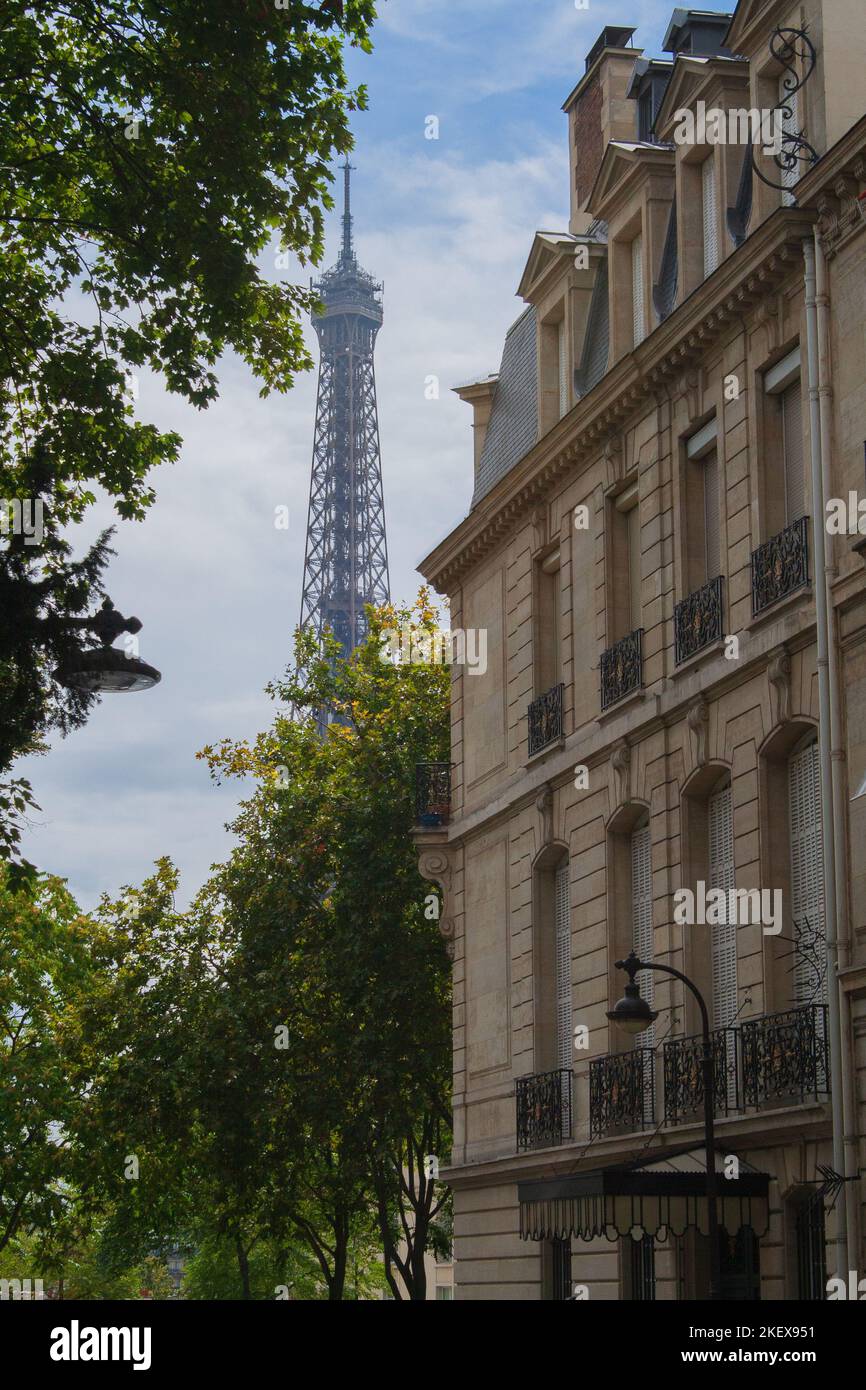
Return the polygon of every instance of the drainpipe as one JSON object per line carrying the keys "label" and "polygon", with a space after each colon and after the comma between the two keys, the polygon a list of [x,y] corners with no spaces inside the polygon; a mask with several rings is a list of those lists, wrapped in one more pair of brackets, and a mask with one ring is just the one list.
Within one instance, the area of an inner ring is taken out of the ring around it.
{"label": "drainpipe", "polygon": [[[848,893],[847,773],[842,721],[838,615],[830,597],[830,584],[836,573],[835,557],[828,553],[826,570],[828,599],[830,713],[835,863],[835,876],[839,891],[837,902],[837,928],[839,966],[842,970],[851,963],[850,919]],[[822,476],[825,503],[832,492],[830,465],[832,454],[832,367],[830,345],[830,306],[827,263],[817,227],[814,232],[816,262],[816,299],[818,342],[818,379]],[[845,1166],[839,1171],[845,1175],[857,1174],[859,1164],[856,1130],[856,1108],[850,1004],[848,995],[840,985],[839,996]],[[858,1267],[860,1248],[860,1207],[858,1199],[847,1201],[848,1252],[853,1266]]]}
{"label": "drainpipe", "polygon": [[[822,469],[822,449],[818,373],[818,334],[815,245],[812,237],[804,240],[808,388],[809,400],[814,562],[814,595],[816,616],[819,705],[818,737],[822,804],[822,834],[828,982],[828,1023],[831,1079],[832,1165],[837,1174],[845,1174],[844,1123],[842,1104],[842,1082],[843,1070],[838,976],[839,946],[837,931],[837,889],[834,848],[829,640],[828,625],[828,578],[826,568],[826,502]],[[834,1273],[847,1283],[849,1269],[846,1189],[843,1183],[836,1203],[837,1227]]]}

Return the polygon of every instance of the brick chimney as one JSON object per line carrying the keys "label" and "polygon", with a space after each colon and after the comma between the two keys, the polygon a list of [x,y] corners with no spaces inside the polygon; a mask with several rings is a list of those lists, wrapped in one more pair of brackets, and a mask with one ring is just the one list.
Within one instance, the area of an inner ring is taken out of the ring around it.
{"label": "brick chimney", "polygon": [[606,26],[588,53],[585,62],[585,73],[562,107],[569,117],[569,147],[571,178],[569,231],[578,235],[585,232],[592,219],[588,207],[588,199],[609,140],[633,140],[637,139],[635,102],[626,95],[635,62],[644,50],[628,46],[635,29],[626,27]]}

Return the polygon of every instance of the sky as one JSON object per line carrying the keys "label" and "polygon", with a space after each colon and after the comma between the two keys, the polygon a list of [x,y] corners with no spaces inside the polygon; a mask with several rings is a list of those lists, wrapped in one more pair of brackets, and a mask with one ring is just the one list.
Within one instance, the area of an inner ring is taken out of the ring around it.
{"label": "sky", "polygon": [[[571,0],[383,0],[370,55],[349,51],[348,74],[368,87],[369,110],[355,114],[352,205],[359,262],[384,283],[384,322],[376,348],[376,376],[392,600],[412,600],[421,581],[416,564],[467,514],[472,490],[471,411],[450,388],[498,369],[504,333],[524,307],[514,294],[536,229],[565,230],[568,219],[567,126],[560,106],[583,72],[585,55],[606,24],[635,26],[634,44],[657,57],[673,6],[666,0],[589,0],[584,9]],[[288,665],[300,604],[316,389],[315,372],[299,377],[292,392],[263,400],[247,366],[230,355],[220,363],[220,398],[205,412],[197,412],[145,374],[138,383],[139,417],[183,435],[180,461],[149,475],[158,497],[143,523],[123,522],[100,504],[79,531],[82,549],[103,524],[118,524],[106,588],[122,614],[140,617],[139,655],[162,671],[162,682],[149,692],[105,696],[83,729],[52,741],[47,755],[18,762],[15,774],[29,776],[39,805],[23,844],[27,858],[65,879],[83,909],[142,882],[159,856],[169,855],[181,870],[181,900],[188,901],[232,848],[227,828],[246,789],[238,783],[216,787],[195,751],[222,738],[250,739],[271,723],[274,708],[263,688]],[[337,260],[341,182],[329,221],[325,266]],[[431,374],[439,379],[439,399],[430,400],[424,386]],[[288,529],[273,524],[277,507],[289,507]],[[438,120],[438,139],[426,138],[432,115]]]}

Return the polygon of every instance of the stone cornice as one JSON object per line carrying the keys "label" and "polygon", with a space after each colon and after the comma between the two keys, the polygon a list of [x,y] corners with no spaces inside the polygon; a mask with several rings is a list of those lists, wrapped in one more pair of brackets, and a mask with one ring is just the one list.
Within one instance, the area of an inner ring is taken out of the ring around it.
{"label": "stone cornice", "polygon": [[607,437],[619,429],[641,403],[665,393],[671,381],[702,357],[750,307],[763,299],[802,263],[801,242],[811,235],[817,213],[806,209],[778,209],[632,352],[613,365],[594,388],[524,456],[465,519],[419,564],[420,573],[442,594],[457,586],[466,573],[501,542],[532,504],[541,500],[565,473],[587,465],[596,457]]}

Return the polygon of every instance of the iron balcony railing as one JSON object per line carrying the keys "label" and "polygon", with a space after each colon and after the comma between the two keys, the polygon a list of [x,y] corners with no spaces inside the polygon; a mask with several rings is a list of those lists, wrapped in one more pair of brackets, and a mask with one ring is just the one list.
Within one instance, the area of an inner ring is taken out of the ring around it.
{"label": "iron balcony railing", "polygon": [[643,628],[638,628],[602,653],[601,660],[601,709],[605,710],[629,694],[640,689],[643,685],[642,648]]}
{"label": "iron balcony railing", "polygon": [[590,1061],[590,1134],[592,1138],[619,1132],[632,1132],[652,1125],[654,1120],[653,1088],[654,1056],[652,1048],[639,1047],[619,1054],[610,1054]]}
{"label": "iron balcony railing", "polygon": [[829,1061],[826,1008],[824,1004],[808,1004],[745,1022],[740,1025],[744,1104],[758,1107],[770,1104],[784,1105],[802,1103],[808,1099],[820,1100],[829,1093]]}
{"label": "iron balcony railing", "polygon": [[528,707],[528,751],[530,756],[563,737],[563,704],[564,686],[561,682],[534,700]]}
{"label": "iron balcony railing", "polygon": [[416,823],[420,826],[434,827],[448,824],[450,814],[451,792],[451,764],[442,762],[424,762],[416,765]]}
{"label": "iron balcony railing", "polygon": [[562,1068],[544,1073],[525,1076],[516,1080],[516,1123],[518,1151],[559,1145],[572,1135],[572,1070]]}
{"label": "iron balcony railing", "polygon": [[805,515],[753,551],[751,556],[752,612],[756,616],[786,596],[809,583],[808,550],[808,519]]}
{"label": "iron balcony railing", "polygon": [[[663,1047],[664,1103],[666,1123],[675,1125],[697,1116],[702,1117],[704,1109],[703,1035],[667,1040]],[[738,1059],[737,1029],[730,1027],[711,1032],[713,1063],[714,1114],[723,1115],[738,1111],[741,1103],[741,1092]]]}
{"label": "iron balcony railing", "polygon": [[674,614],[675,644],[675,662],[680,664],[723,637],[723,576],[718,576],[676,603]]}

